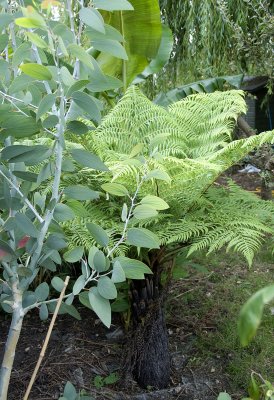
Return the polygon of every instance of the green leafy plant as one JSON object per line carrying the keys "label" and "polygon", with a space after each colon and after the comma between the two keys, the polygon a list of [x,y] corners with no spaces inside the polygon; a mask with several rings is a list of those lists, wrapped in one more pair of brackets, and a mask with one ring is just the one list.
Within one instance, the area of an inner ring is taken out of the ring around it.
{"label": "green leafy plant", "polygon": [[[77,245],[67,251],[68,240],[61,226],[64,221],[73,220],[75,207],[82,208],[82,202],[93,202],[103,195],[91,186],[89,181],[74,185],[63,185],[64,176],[75,169],[76,164],[88,169],[91,176],[96,169],[103,175],[109,173],[109,169],[95,153],[66,147],[65,140],[69,134],[82,134],[100,123],[103,106],[96,93],[121,87],[123,83],[114,76],[106,75],[92,54],[92,50],[98,50],[101,54],[112,50],[111,55],[125,60],[127,56],[124,48],[121,44],[125,38],[119,31],[105,23],[102,15],[105,8],[121,15],[120,10],[132,10],[132,5],[127,1],[113,1],[111,6],[102,0],[97,0],[91,7],[85,7],[83,1],[74,4],[69,0],[65,2],[2,2],[0,18],[1,31],[0,84],[1,107],[0,112],[0,139],[2,147],[0,157],[0,261],[1,265],[0,302],[2,310],[12,314],[12,318],[0,374],[0,398],[6,400],[16,347],[25,315],[35,308],[43,321],[55,308],[57,300],[51,293],[63,291],[64,283],[56,272],[64,258],[68,263],[81,262],[82,273],[75,282],[71,293],[65,295],[60,311],[80,319],[80,315],[72,303],[77,295],[92,308],[108,327],[111,322],[110,300],[116,298],[117,292],[115,284],[131,277],[132,272],[127,262],[122,265],[112,256],[119,244],[108,247],[109,237],[105,230],[95,224],[89,224],[90,236],[97,240],[98,245],[87,249]],[[154,12],[155,26],[155,42],[143,44],[140,53],[149,47],[156,55],[161,37],[160,15]],[[145,273],[151,273],[150,269],[139,261],[135,261],[134,277],[141,280]],[[45,280],[36,285],[36,275],[42,275],[49,270],[54,275],[50,282]],[[129,217],[125,211],[124,238],[127,234]],[[140,189],[138,185],[133,192],[136,197]],[[96,34],[101,36],[97,43],[94,39]],[[141,66],[147,65],[151,60],[147,59]],[[101,246],[107,247],[106,253],[101,250]],[[131,213],[136,208],[133,203]],[[156,246],[156,236],[152,245]],[[122,71],[127,67],[124,62]]]}
{"label": "green leafy plant", "polygon": [[102,375],[96,375],[96,376],[93,381],[94,385],[98,390],[106,385],[110,385],[116,383],[119,379],[119,375],[118,377],[117,373],[112,373],[105,377],[100,376]]}

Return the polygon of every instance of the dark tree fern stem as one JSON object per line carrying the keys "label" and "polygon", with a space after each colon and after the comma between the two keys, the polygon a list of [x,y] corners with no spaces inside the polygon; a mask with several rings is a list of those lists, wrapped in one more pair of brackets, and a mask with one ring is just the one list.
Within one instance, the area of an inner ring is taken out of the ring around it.
{"label": "dark tree fern stem", "polygon": [[128,348],[130,349],[127,355],[127,364],[126,368],[130,371],[137,382],[141,387],[145,388],[149,386],[159,389],[167,387],[170,379],[170,358],[168,340],[168,335],[166,327],[163,309],[163,303],[164,295],[160,283],[161,266],[154,262],[153,269],[154,275],[148,275],[145,280],[132,281],[130,293],[132,302],[132,314],[133,316],[130,342]]}

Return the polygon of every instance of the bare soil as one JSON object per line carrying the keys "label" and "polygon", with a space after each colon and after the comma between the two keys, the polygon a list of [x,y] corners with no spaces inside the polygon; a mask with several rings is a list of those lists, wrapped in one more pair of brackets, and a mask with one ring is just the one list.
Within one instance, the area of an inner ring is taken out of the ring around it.
{"label": "bare soil", "polygon": [[[130,376],[126,381],[119,381],[114,385],[109,385],[95,389],[94,380],[96,376],[106,377],[115,372],[119,374],[121,370],[126,336],[121,327],[117,315],[110,330],[104,327],[96,317],[92,311],[80,307],[82,320],[78,321],[67,315],[59,316],[55,327],[41,368],[31,394],[30,400],[41,400],[58,399],[67,381],[71,381],[79,389],[84,389],[96,399],[101,400],[113,399],[117,400],[130,399],[142,400],[159,399],[194,399],[216,399],[218,394],[221,390],[229,388],[228,379],[222,372],[222,360],[212,360],[205,365],[201,365],[194,369],[187,364],[196,352],[192,342],[195,335],[193,329],[193,321],[185,321],[175,316],[170,315],[167,322],[169,333],[172,364],[172,373],[169,388],[155,391],[152,387],[145,391],[140,389]],[[22,399],[39,355],[43,341],[46,335],[49,322],[40,323],[38,315],[33,314],[26,317],[17,352],[14,369],[12,376],[9,400],[18,400]],[[10,319],[1,315],[1,329],[0,348],[2,354]],[[216,361],[220,364],[216,366]]]}

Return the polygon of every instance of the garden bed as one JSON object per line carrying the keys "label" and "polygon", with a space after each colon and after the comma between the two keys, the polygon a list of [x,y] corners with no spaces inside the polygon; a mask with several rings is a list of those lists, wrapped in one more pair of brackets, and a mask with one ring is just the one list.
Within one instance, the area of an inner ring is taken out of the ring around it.
{"label": "garden bed", "polygon": [[[145,400],[158,399],[215,400],[221,391],[226,391],[233,395],[233,400],[239,400],[245,393],[251,370],[264,374],[266,379],[273,380],[274,347],[271,346],[274,326],[274,319],[268,308],[266,320],[254,342],[245,351],[239,347],[236,329],[237,317],[241,306],[251,293],[273,280],[274,265],[269,244],[257,257],[253,270],[248,270],[246,263],[236,255],[220,253],[207,259],[202,255],[176,269],[175,277],[167,301],[166,312],[172,362],[172,373],[169,388],[159,391],[149,387],[146,391],[139,388],[131,378],[120,380],[126,335],[122,329],[119,316],[114,313],[113,324],[110,330],[106,329],[90,310],[80,307],[82,320],[78,321],[67,315],[58,316],[48,348],[29,400],[41,400],[58,399],[67,381],[71,381],[74,385],[92,395],[99,400],[115,399],[120,400],[126,399]],[[18,347],[12,379],[9,400],[18,400],[22,398],[38,357],[50,322],[39,322],[39,316],[34,312],[26,317]],[[258,174],[237,174],[232,177],[247,189],[255,191],[260,182]],[[9,324],[9,316],[0,315],[0,355],[1,357]]]}

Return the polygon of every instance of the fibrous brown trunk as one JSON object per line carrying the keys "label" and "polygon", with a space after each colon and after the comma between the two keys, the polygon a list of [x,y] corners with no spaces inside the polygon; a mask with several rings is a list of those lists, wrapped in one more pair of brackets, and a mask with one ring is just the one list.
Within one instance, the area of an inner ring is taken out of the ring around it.
{"label": "fibrous brown trunk", "polygon": [[132,297],[133,324],[131,338],[129,359],[130,369],[135,379],[140,386],[144,388],[151,387],[162,389],[168,386],[170,375],[170,357],[168,345],[168,335],[166,327],[163,309],[163,295],[159,293],[159,279],[156,272],[152,278],[148,277],[143,281],[133,281],[131,289]]}

